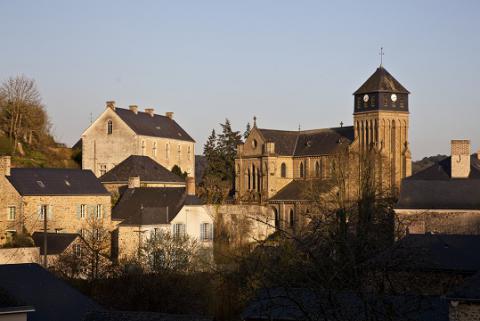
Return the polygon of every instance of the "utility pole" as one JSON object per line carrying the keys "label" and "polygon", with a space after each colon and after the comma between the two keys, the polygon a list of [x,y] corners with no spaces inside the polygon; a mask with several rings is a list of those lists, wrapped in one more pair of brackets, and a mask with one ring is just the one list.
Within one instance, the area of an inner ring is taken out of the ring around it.
{"label": "utility pole", "polygon": [[44,249],[43,264],[45,269],[49,268],[48,267],[47,246],[47,241],[48,237],[47,228],[48,223],[47,221],[48,213],[48,209],[44,211],[44,207],[42,204],[41,211],[43,211],[44,227]]}

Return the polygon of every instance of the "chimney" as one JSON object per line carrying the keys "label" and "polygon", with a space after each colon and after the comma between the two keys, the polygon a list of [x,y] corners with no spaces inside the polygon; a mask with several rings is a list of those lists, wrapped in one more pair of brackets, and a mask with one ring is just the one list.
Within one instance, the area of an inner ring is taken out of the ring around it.
{"label": "chimney", "polygon": [[136,105],[130,105],[129,108],[129,110],[136,114],[138,113],[138,106]]}
{"label": "chimney", "polygon": [[470,171],[470,140],[451,140],[451,178],[468,178]]}
{"label": "chimney", "polygon": [[11,168],[11,157],[9,156],[0,156],[0,175],[9,176],[10,176]]}
{"label": "chimney", "polygon": [[111,108],[109,109],[115,110],[116,106],[115,108],[115,101],[106,101],[106,108]]}
{"label": "chimney", "polygon": [[134,177],[129,177],[128,182],[128,188],[139,188],[140,186],[140,177],[138,176]]}
{"label": "chimney", "polygon": [[166,112],[165,115],[167,118],[172,119],[173,119],[173,114],[175,113],[171,112]]}
{"label": "chimney", "polygon": [[154,109],[152,108],[146,108],[145,111],[145,113],[148,113],[152,118],[154,115]]}
{"label": "chimney", "polygon": [[186,189],[187,195],[190,195],[195,196],[195,181],[194,177],[187,177],[186,182]]}

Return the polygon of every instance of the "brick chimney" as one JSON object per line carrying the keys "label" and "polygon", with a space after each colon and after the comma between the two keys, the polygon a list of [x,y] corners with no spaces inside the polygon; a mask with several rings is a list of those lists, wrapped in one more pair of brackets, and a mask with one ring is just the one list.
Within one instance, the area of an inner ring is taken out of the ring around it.
{"label": "brick chimney", "polygon": [[470,140],[451,140],[451,178],[468,178],[470,171]]}
{"label": "brick chimney", "polygon": [[109,109],[115,110],[116,106],[115,108],[115,101],[106,101],[106,108],[111,108]]}
{"label": "brick chimney", "polygon": [[0,175],[9,176],[10,176],[11,170],[11,157],[9,156],[0,156]]}
{"label": "brick chimney", "polygon": [[166,112],[165,115],[167,118],[172,119],[173,119],[173,117],[174,113],[172,112]]}
{"label": "brick chimney", "polygon": [[195,181],[194,177],[187,177],[186,182],[186,189],[187,195],[195,195]]}
{"label": "brick chimney", "polygon": [[134,177],[129,177],[128,182],[128,188],[139,188],[140,186],[140,177],[138,176]]}
{"label": "brick chimney", "polygon": [[129,108],[129,110],[136,114],[138,113],[138,106],[136,105],[130,105]]}
{"label": "brick chimney", "polygon": [[152,118],[154,115],[154,109],[152,108],[146,108],[145,111],[145,113],[148,113]]}

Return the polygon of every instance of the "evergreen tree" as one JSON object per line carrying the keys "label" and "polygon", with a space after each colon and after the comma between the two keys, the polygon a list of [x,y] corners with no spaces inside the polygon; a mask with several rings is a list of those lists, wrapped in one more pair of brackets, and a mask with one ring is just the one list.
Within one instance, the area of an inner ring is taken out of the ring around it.
{"label": "evergreen tree", "polygon": [[237,145],[241,144],[242,140],[239,131],[233,131],[231,127],[230,121],[226,119],[224,124],[220,124],[222,128],[222,133],[218,137],[218,146],[221,158],[224,165],[224,178],[222,179],[232,182],[232,188],[234,181],[235,177],[235,173],[234,166],[237,148]]}
{"label": "evergreen tree", "polygon": [[246,140],[247,139],[249,135],[251,130],[251,126],[249,122],[248,122],[246,126],[246,129],[243,135],[244,140]]}

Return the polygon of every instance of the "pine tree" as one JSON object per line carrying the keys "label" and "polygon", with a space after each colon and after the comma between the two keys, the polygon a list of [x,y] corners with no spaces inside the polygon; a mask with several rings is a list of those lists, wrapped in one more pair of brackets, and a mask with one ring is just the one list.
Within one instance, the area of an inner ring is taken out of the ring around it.
{"label": "pine tree", "polygon": [[251,126],[249,122],[248,122],[246,126],[246,129],[243,135],[244,140],[246,140],[247,139],[249,135],[251,130]]}
{"label": "pine tree", "polygon": [[225,119],[225,124],[220,124],[222,128],[222,133],[218,137],[218,146],[221,158],[223,162],[224,166],[224,175],[223,179],[232,182],[232,187],[233,187],[235,176],[234,166],[237,148],[237,147],[242,141],[239,131],[233,131],[229,120]]}

